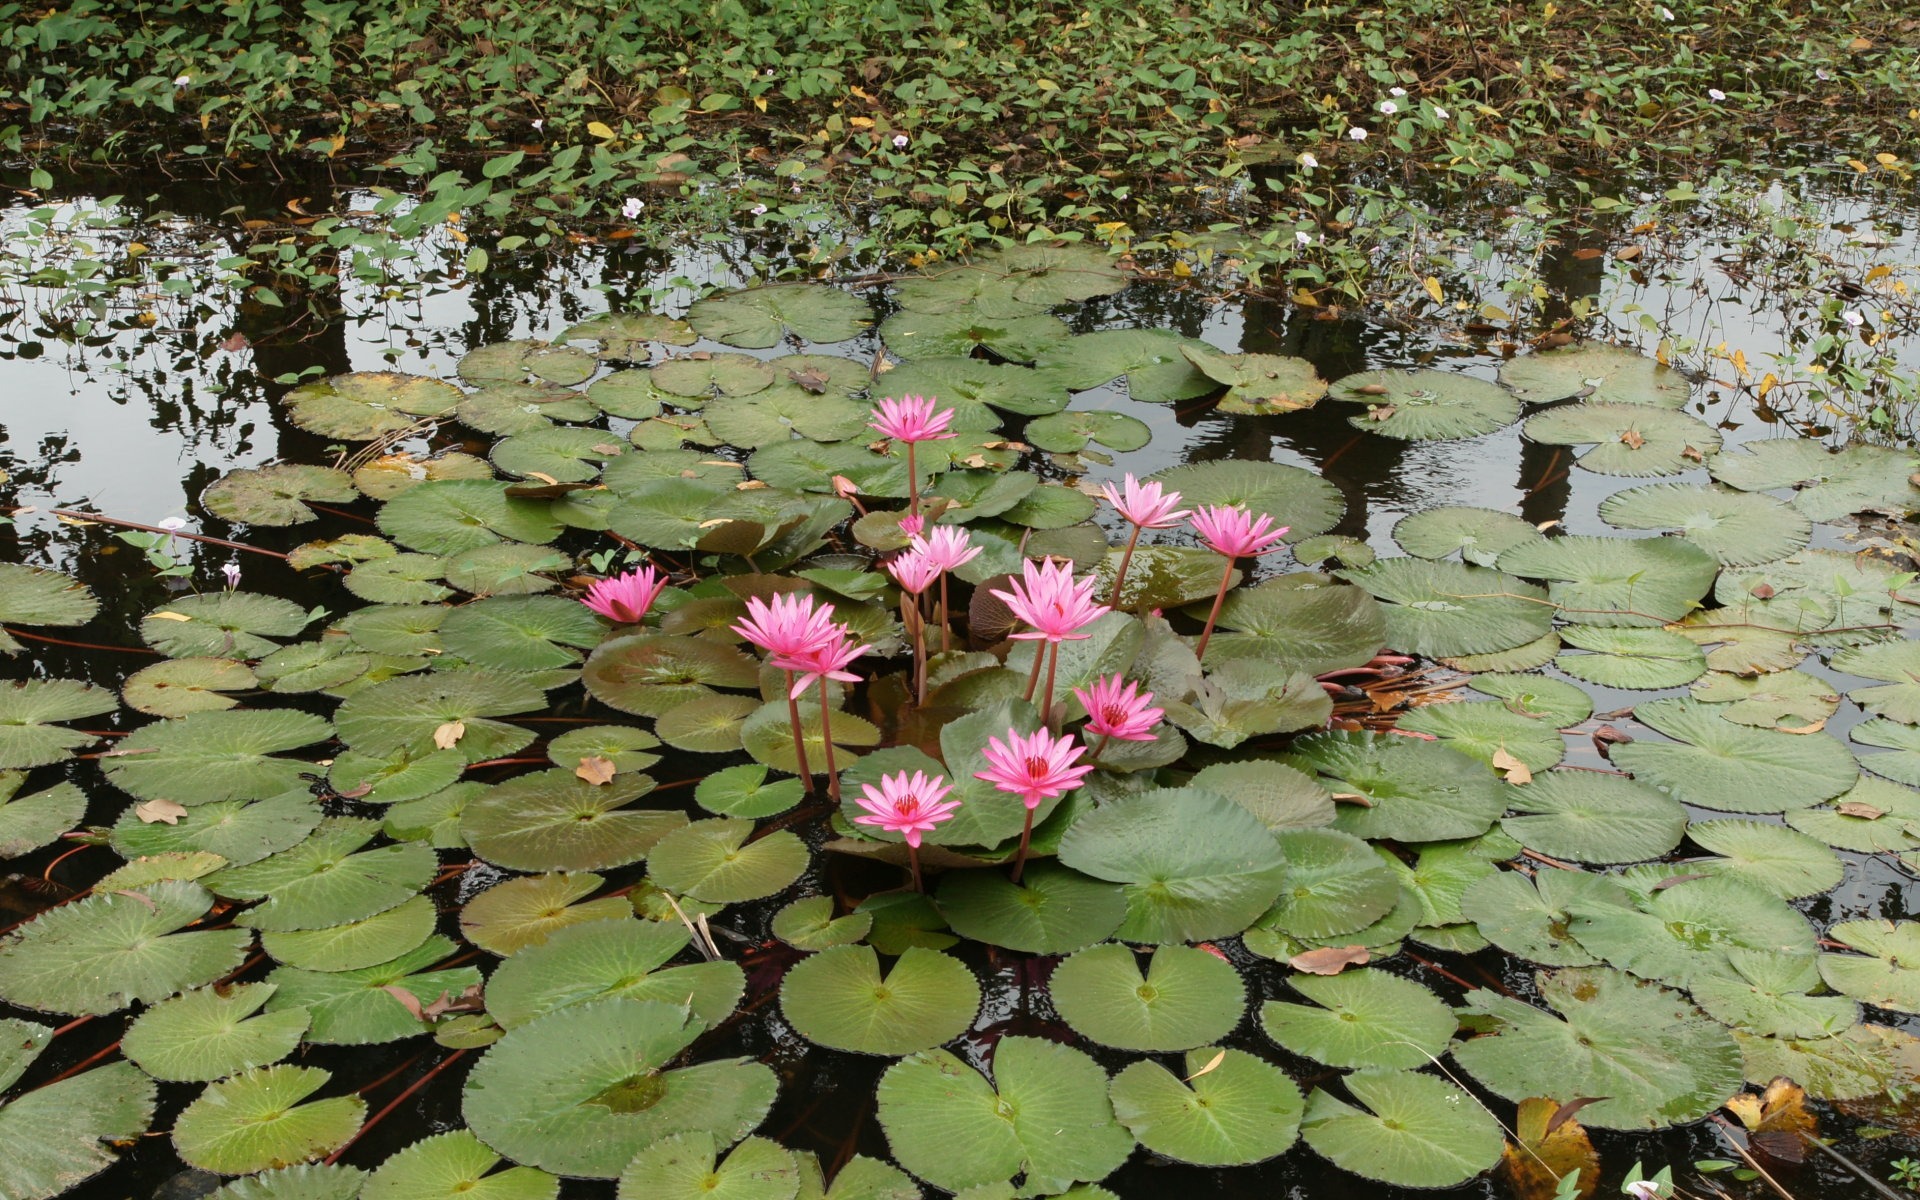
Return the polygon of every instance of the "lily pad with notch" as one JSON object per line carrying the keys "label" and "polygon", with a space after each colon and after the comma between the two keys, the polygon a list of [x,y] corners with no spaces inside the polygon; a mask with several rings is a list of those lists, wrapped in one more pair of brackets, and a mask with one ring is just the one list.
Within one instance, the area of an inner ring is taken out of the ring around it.
{"label": "lily pad with notch", "polygon": [[458,387],[438,379],[396,372],[376,371],[338,375],[301,384],[284,396],[290,420],[301,429],[326,437],[354,441],[368,441],[405,430],[422,418],[446,417],[462,399]]}
{"label": "lily pad with notch", "polygon": [[855,1053],[899,1056],[933,1048],[956,1039],[971,1026],[980,1008],[980,987],[967,965],[937,950],[908,946],[883,976],[875,949],[865,945],[843,945],[822,950],[793,966],[779,987],[782,1014],[798,1033],[817,1045]]}
{"label": "lily pad with notch", "polygon": [[1665,628],[1618,628],[1603,626],[1570,625],[1559,630],[1563,641],[1583,653],[1564,652],[1556,656],[1554,666],[1570,676],[1605,687],[1624,690],[1657,690],[1683,686],[1700,678],[1707,672],[1706,658],[1700,647],[1688,638]]}
{"label": "lily pad with notch", "polygon": [[1746,492],[1793,488],[1791,506],[1806,518],[1817,521],[1834,521],[1857,512],[1878,512],[1901,518],[1920,504],[1920,489],[1911,481],[1920,461],[1911,451],[1867,443],[1852,444],[1834,452],[1821,441],[1807,439],[1778,439],[1748,443],[1715,458],[1710,466],[1715,480]]}
{"label": "lily pad with notch", "polygon": [[1115,1076],[1108,1091],[1117,1118],[1147,1150],[1157,1155],[1198,1166],[1241,1166],[1267,1161],[1286,1151],[1296,1139],[1305,1104],[1297,1086],[1277,1067],[1244,1050],[1203,1047],[1186,1053],[1183,1077],[1152,1060],[1134,1062]]}
{"label": "lily pad with notch", "polygon": [[120,706],[113,690],[74,680],[60,679],[29,679],[0,685],[0,769],[19,770],[59,763],[69,758],[71,751],[98,740],[97,735],[62,727],[57,722],[71,721],[115,711]]}
{"label": "lily pad with notch", "polygon": [[1847,791],[1859,777],[1859,769],[1843,745],[1829,738],[1799,736],[1735,724],[1720,717],[1713,706],[1686,699],[1666,699],[1643,704],[1636,709],[1636,719],[1675,741],[1659,743],[1646,738],[1612,748],[1612,762],[1644,782],[1657,786],[1681,802],[1720,811],[1740,813],[1775,813],[1807,808]]}
{"label": "lily pad with notch", "polygon": [[1369,733],[1324,732],[1298,738],[1282,761],[1317,776],[1339,798],[1344,795],[1360,799],[1340,807],[1334,828],[1361,838],[1421,842],[1477,837],[1486,832],[1504,811],[1508,799],[1498,778],[1481,763],[1437,744]]}
{"label": "lily pad with notch", "polygon": [[174,1082],[206,1082],[277,1062],[297,1048],[309,1026],[309,1015],[300,1008],[256,1016],[277,990],[271,983],[246,983],[223,987],[205,987],[188,991],[146,1010],[129,1025],[122,1044],[125,1055],[153,1078]]}
{"label": "lily pad with notch", "polygon": [[1122,889],[1113,883],[1092,879],[1057,864],[1041,862],[1029,864],[1020,883],[1013,883],[994,871],[956,871],[948,873],[941,883],[936,903],[952,928],[962,936],[991,945],[1030,954],[1062,954],[1084,949],[1113,935],[1127,915],[1127,901]]}
{"label": "lily pad with notch", "polygon": [[731,346],[753,349],[773,347],[789,336],[817,343],[840,342],[856,336],[871,323],[872,311],[867,302],[848,292],[823,283],[772,285],[714,295],[693,303],[686,315],[686,322],[700,336]]}
{"label": "lily pad with notch", "polygon": [[1500,571],[1459,563],[1411,558],[1382,559],[1366,567],[1343,570],[1337,574],[1382,601],[1387,646],[1399,651],[1438,657],[1491,654],[1526,646],[1551,634],[1554,610],[1545,590]]}
{"label": "lily pad with notch", "polygon": [[1442,559],[1457,551],[1468,564],[1492,567],[1501,552],[1513,546],[1543,540],[1544,534],[1523,518],[1496,510],[1467,506],[1441,506],[1405,516],[1393,528],[1392,535],[1396,543],[1408,554],[1419,558]]}
{"label": "lily pad with notch", "polygon": [[227,521],[266,527],[290,526],[315,519],[317,514],[306,502],[350,503],[360,497],[352,478],[346,471],[313,465],[284,463],[258,468],[241,468],[228,473],[202,491],[201,502],[208,512]]}
{"label": "lily pad with notch", "polygon": [[1449,1007],[1423,985],[1372,969],[1361,969],[1324,977],[1295,974],[1287,981],[1312,1004],[1298,1004],[1269,999],[1261,1008],[1261,1024],[1268,1036],[1285,1049],[1337,1068],[1419,1068],[1444,1052],[1456,1031],[1457,1021]]}
{"label": "lily pad with notch", "polygon": [[239,965],[250,939],[245,929],[190,930],[210,910],[214,897],[196,882],[162,881],[141,890],[95,895],[39,914],[0,942],[0,999],[17,1007],[55,1013],[104,1015],[137,1003],[152,1003],[183,990],[208,984]]}
{"label": "lily pad with notch", "polygon": [[738,964],[724,960],[677,966],[666,965],[691,942],[690,932],[682,923],[632,920],[612,923],[597,922],[556,930],[545,943],[525,949],[502,963],[487,984],[487,1012],[506,1029],[515,1028],[559,1009],[615,997],[662,1001],[686,1007],[702,1022],[716,1027],[733,1013],[743,994],[746,979]]}
{"label": "lily pad with notch", "polygon": [[285,599],[250,592],[224,591],[184,596],[145,616],[139,629],[143,641],[169,658],[200,657],[260,658],[280,648],[279,643],[267,639],[297,635],[310,621],[308,611]]}
{"label": "lily pad with notch", "polygon": [[1344,1087],[1363,1108],[1341,1100],[1324,1088],[1316,1088],[1308,1097],[1300,1132],[1308,1145],[1337,1166],[1374,1181],[1404,1187],[1440,1188],[1460,1184],[1488,1170],[1499,1160],[1504,1145],[1499,1125],[1466,1091],[1438,1077],[1408,1071],[1379,1069],[1356,1072],[1344,1078]]}
{"label": "lily pad with notch", "polygon": [[461,835],[478,856],[496,865],[519,871],[583,871],[607,869],[640,861],[664,838],[688,824],[680,811],[629,807],[633,801],[653,792],[654,780],[638,773],[619,774],[605,784],[591,784],[562,766],[514,777],[498,784],[467,804],[461,816]]}
{"label": "lily pad with notch", "polygon": [[1575,535],[1511,547],[1500,555],[1497,566],[1505,573],[1549,582],[1549,596],[1561,615],[1575,624],[1615,627],[1657,626],[1679,620],[1696,607],[1712,588],[1720,567],[1711,556],[1692,544],[1675,538],[1629,539]]}
{"label": "lily pad with notch", "polygon": [[[1769,496],[1700,485],[1666,483],[1646,485],[1615,493],[1600,504],[1599,515],[1610,524],[1627,529],[1672,529],[1725,566],[1749,566],[1779,559],[1806,546],[1812,527],[1808,518]],[[1726,456],[1715,456],[1716,469]]]}
{"label": "lily pad with notch", "polygon": [[142,799],[166,798],[190,806],[223,800],[268,798],[301,786],[303,777],[314,769],[309,763],[276,756],[328,738],[333,728],[321,718],[291,710],[231,710],[200,712],[146,726],[122,739],[104,770],[110,782]]}
{"label": "lily pad with notch", "polygon": [[1215,406],[1219,412],[1237,415],[1273,415],[1289,413],[1311,407],[1327,394],[1328,384],[1318,376],[1312,364],[1303,358],[1261,353],[1224,354],[1210,347],[1184,346],[1181,353],[1196,370],[1227,390]]}
{"label": "lily pad with notch", "polygon": [[1239,1024],[1245,1010],[1246,989],[1235,968],[1204,949],[1173,945],[1161,946],[1143,959],[1132,947],[1107,942],[1072,954],[1055,968],[1048,982],[1049,994],[1062,1019],[1079,1035],[1104,1046],[1136,1052],[1183,1051],[1222,1040]]}
{"label": "lily pad with notch", "polygon": [[1628,348],[1602,343],[1584,344],[1542,351],[1509,360],[1501,369],[1500,382],[1527,402],[1536,404],[1572,398],[1594,402],[1679,410],[1691,396],[1691,383],[1678,371]]}
{"label": "lily pad with notch", "polygon": [[1521,416],[1521,401],[1499,384],[1454,372],[1429,369],[1363,371],[1340,379],[1331,384],[1328,394],[1336,400],[1369,405],[1369,411],[1349,418],[1349,423],[1362,429],[1405,440],[1420,441],[1470,438],[1500,430]]}
{"label": "lily pad with notch", "polygon": [[1549,771],[1535,776],[1528,785],[1510,789],[1510,804],[1517,815],[1503,819],[1501,829],[1530,849],[1553,857],[1594,864],[1611,864],[1650,861],[1661,857],[1679,846],[1689,825],[1683,805],[1654,788],[1626,777],[1586,771]]}
{"label": "lily pad with notch", "polygon": [[1521,429],[1528,440],[1541,444],[1592,447],[1575,459],[1576,465],[1599,474],[1629,477],[1675,475],[1696,467],[1721,447],[1721,434],[1711,426],[1688,414],[1640,404],[1588,402],[1539,412],[1528,418]]}
{"label": "lily pad with notch", "polygon": [[1166,329],[1110,329],[1081,334],[1053,348],[1041,357],[1037,366],[1058,376],[1074,391],[1085,391],[1125,377],[1128,397],[1140,402],[1165,404],[1203,396],[1216,390],[1220,385],[1193,365],[1183,353],[1189,348],[1198,353],[1217,353],[1210,345]]}
{"label": "lily pad with notch", "polygon": [[536,1168],[515,1166],[496,1171],[503,1158],[483,1144],[470,1131],[463,1128],[428,1136],[392,1154],[367,1178],[358,1200],[556,1200],[560,1184],[557,1178]]}
{"label": "lily pad with notch", "polygon": [[[460,966],[432,969],[457,953],[453,940],[436,935],[396,959],[369,967],[337,972],[317,972],[281,966],[267,977],[278,989],[266,1005],[269,1013],[304,1010],[311,1016],[307,1042],[324,1045],[367,1045],[391,1042],[429,1032],[416,1011],[444,998],[458,997],[482,984],[477,968]],[[394,994],[396,990],[413,997],[412,1006]]]}
{"label": "lily pad with notch", "polygon": [[233,1176],[318,1159],[342,1148],[358,1132],[365,1117],[365,1102],[357,1096],[347,1095],[308,1102],[308,1098],[331,1081],[331,1073],[318,1068],[284,1065],[262,1067],[210,1084],[175,1120],[172,1138],[177,1153],[189,1166]]}

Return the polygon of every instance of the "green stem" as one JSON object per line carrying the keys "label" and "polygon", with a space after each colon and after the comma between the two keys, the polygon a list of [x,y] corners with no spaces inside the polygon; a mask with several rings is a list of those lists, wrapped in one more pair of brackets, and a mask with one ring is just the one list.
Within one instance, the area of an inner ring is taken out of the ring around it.
{"label": "green stem", "polygon": [[804,745],[804,734],[799,713],[798,701],[793,691],[794,676],[790,669],[784,672],[791,728],[793,733],[799,774],[805,785],[806,794],[813,795],[814,783]]}
{"label": "green stem", "polygon": [[1041,722],[1053,732],[1053,699],[1058,657],[1058,643],[1049,643],[1045,648],[1049,650],[1044,699],[1041,711]]}
{"label": "green stem", "polygon": [[924,888],[917,853],[917,847],[909,843],[908,848],[913,889],[917,892],[924,892]]}
{"label": "green stem", "polygon": [[1020,883],[1029,847],[1035,808],[1030,806],[1026,810],[1024,823],[1019,846],[1012,872],[1011,881],[1016,884]]}
{"label": "green stem", "polygon": [[910,515],[918,517],[920,511],[920,503],[917,482],[917,475],[915,459],[915,443],[909,440],[906,444],[908,482],[910,505]]}
{"label": "green stem", "polygon": [[1035,660],[1023,694],[1023,699],[1030,704],[1033,700],[1038,686],[1042,664],[1045,657],[1045,644],[1036,644]]}
{"label": "green stem", "polygon": [[1196,659],[1203,664],[1206,649],[1229,587],[1233,571],[1234,557],[1228,556],[1226,561],[1219,589],[1196,650]]}
{"label": "green stem", "polygon": [[1120,564],[1116,572],[1116,578],[1108,606],[1118,612],[1125,575],[1142,531],[1140,526],[1134,525]]}

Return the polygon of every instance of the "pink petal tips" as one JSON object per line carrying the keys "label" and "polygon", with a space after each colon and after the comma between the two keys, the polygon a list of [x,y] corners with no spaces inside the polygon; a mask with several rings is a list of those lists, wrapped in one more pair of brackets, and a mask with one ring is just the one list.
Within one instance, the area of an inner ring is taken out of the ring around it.
{"label": "pink petal tips", "polygon": [[943,800],[952,789],[941,774],[928,778],[922,771],[881,776],[879,788],[869,784],[862,784],[863,795],[854,800],[868,814],[854,817],[854,822],[902,834],[907,844],[918,849],[924,833],[933,831],[940,823],[949,819],[960,802]]}
{"label": "pink petal tips", "polygon": [[1164,715],[1164,709],[1151,706],[1153,692],[1141,692],[1138,684],[1116,674],[1099,679],[1087,689],[1075,688],[1073,693],[1089,714],[1087,732],[1118,740],[1149,741],[1155,739],[1152,731]]}
{"label": "pink petal tips", "polygon": [[1259,555],[1278,543],[1291,527],[1275,526],[1271,517],[1263,513],[1256,518],[1242,505],[1215,505],[1201,507],[1193,512],[1191,522],[1202,539],[1213,551],[1229,558]]}
{"label": "pink petal tips", "polygon": [[1019,795],[1029,810],[1036,809],[1043,800],[1064,794],[1076,787],[1093,769],[1092,765],[1074,765],[1083,749],[1070,734],[1056,738],[1043,728],[1030,735],[1022,735],[1010,728],[1005,745],[997,738],[990,738],[984,753],[989,765],[989,770],[975,773],[976,777],[994,784],[999,790]]}
{"label": "pink petal tips", "polygon": [[1085,626],[1111,611],[1107,606],[1094,602],[1091,596],[1094,581],[1091,576],[1075,582],[1070,562],[1055,563],[1050,559],[1043,565],[1030,559],[1023,562],[1023,578],[1011,584],[1011,591],[993,590],[991,594],[1005,602],[1016,618],[1032,628],[1028,631],[1010,635],[1017,640],[1043,640],[1055,643],[1066,640],[1079,640],[1091,636],[1081,631]]}
{"label": "pink petal tips", "polygon": [[634,624],[641,622],[667,583],[666,578],[649,564],[619,576],[597,581],[591,585],[581,602],[593,611],[617,623]]}
{"label": "pink petal tips", "polygon": [[1121,488],[1117,490],[1111,482],[1102,485],[1102,494],[1128,522],[1142,529],[1171,528],[1188,515],[1188,510],[1176,509],[1181,497],[1178,491],[1163,492],[1162,486],[1155,481],[1138,482],[1132,474],[1126,474]]}
{"label": "pink petal tips", "polygon": [[951,408],[935,412],[936,399],[909,395],[897,399],[887,398],[879,401],[870,424],[884,436],[901,442],[910,443],[951,438],[957,435],[947,430],[956,412]]}

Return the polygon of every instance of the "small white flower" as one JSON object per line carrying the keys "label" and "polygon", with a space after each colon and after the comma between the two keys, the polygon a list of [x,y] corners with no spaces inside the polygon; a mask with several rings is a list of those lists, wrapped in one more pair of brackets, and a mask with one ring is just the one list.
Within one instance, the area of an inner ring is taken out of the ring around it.
{"label": "small white flower", "polygon": [[898,133],[892,138],[893,145],[897,148],[905,149],[909,144],[909,139],[907,135],[903,133]]}
{"label": "small white flower", "polygon": [[1718,88],[1709,88],[1707,94],[1710,99],[1716,102],[1726,100],[1726,94]]}
{"label": "small white flower", "polygon": [[532,119],[531,126],[535,132],[539,132],[543,131],[544,125],[543,119]]}
{"label": "small white flower", "polygon": [[188,523],[185,519],[177,516],[163,519],[158,522],[158,527],[171,533],[184,529]]}
{"label": "small white flower", "polygon": [[1675,19],[1674,12],[1665,6],[1657,6],[1657,11],[1663,20],[1670,22]]}
{"label": "small white flower", "polygon": [[644,202],[635,197],[629,197],[624,202],[621,210],[624,217],[629,220],[638,219],[645,207]]}
{"label": "small white flower", "polygon": [[226,586],[230,590],[238,587],[241,574],[241,568],[237,560],[231,559],[220,568],[226,579]]}
{"label": "small white flower", "polygon": [[1623,1189],[1624,1193],[1638,1200],[1658,1200],[1660,1194],[1658,1182],[1649,1180],[1642,1180],[1626,1184]]}
{"label": "small white flower", "polygon": [[758,216],[766,214],[769,208],[763,204],[756,204],[750,211],[752,215]]}
{"label": "small white flower", "polygon": [[1816,78],[1822,81],[1830,81],[1832,77],[1829,72],[1822,68],[1817,68],[1815,72]]}
{"label": "small white flower", "polygon": [[1406,89],[1402,87],[1394,87],[1389,90],[1391,95],[1395,97],[1403,97],[1407,95]]}
{"label": "small white flower", "polygon": [[802,189],[800,184],[796,183],[791,186],[791,193],[797,195],[801,194]]}
{"label": "small white flower", "polygon": [[1379,111],[1384,114],[1391,115],[1398,112],[1398,105],[1392,100],[1381,101],[1379,107]]}
{"label": "small white flower", "polygon": [[1299,245],[1304,246],[1308,246],[1312,244],[1312,237],[1304,230],[1296,231],[1295,237]]}
{"label": "small white flower", "polygon": [[1316,169],[1320,165],[1315,155],[1310,152],[1305,152],[1298,156],[1298,161],[1301,166],[1309,170]]}
{"label": "small white flower", "polygon": [[1435,116],[1440,120],[1444,121],[1450,119],[1450,113],[1443,107],[1436,106],[1433,111]]}
{"label": "small white flower", "polygon": [[1851,327],[1858,328],[1864,325],[1865,318],[1858,310],[1848,309],[1841,314],[1843,321]]}
{"label": "small white flower", "polygon": [[1356,126],[1348,128],[1347,135],[1351,140],[1358,141],[1364,141],[1368,136],[1368,131],[1361,127]]}
{"label": "small white flower", "polygon": [[173,85],[178,89],[186,89],[192,82],[190,75],[182,74],[173,79]]}

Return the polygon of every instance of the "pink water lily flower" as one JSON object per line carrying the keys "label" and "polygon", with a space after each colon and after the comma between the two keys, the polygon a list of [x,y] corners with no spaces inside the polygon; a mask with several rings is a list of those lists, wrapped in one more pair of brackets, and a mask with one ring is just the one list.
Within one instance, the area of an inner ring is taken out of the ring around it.
{"label": "pink water lily flower", "polygon": [[746,601],[747,617],[731,626],[732,631],[772,656],[776,665],[792,670],[780,660],[790,660],[840,636],[842,628],[833,621],[834,605],[817,603],[813,595],[795,592],[774,595],[770,602],[751,596]]}
{"label": "pink water lily flower", "polygon": [[955,410],[950,408],[936,412],[937,399],[914,395],[909,395],[896,399],[887,397],[879,401],[869,424],[887,438],[911,444],[925,441],[951,438],[958,436],[947,429],[955,415]]}
{"label": "pink water lily flower", "polygon": [[1156,481],[1139,482],[1132,474],[1126,474],[1119,490],[1110,482],[1102,485],[1102,494],[1128,522],[1137,527],[1149,529],[1171,528],[1188,515],[1188,510],[1176,510],[1182,495],[1177,491],[1163,491],[1162,485]]}
{"label": "pink water lily flower", "polygon": [[1086,638],[1083,628],[1111,610],[1094,601],[1091,595],[1095,580],[1090,576],[1076,582],[1070,562],[1056,562],[1050,558],[1043,563],[1028,559],[1023,562],[1023,578],[1010,584],[1011,591],[992,590],[991,594],[1006,603],[1015,617],[1031,629],[1010,635],[1013,640],[1042,640],[1052,643]]}
{"label": "pink water lily flower", "polygon": [[1164,709],[1152,706],[1153,693],[1141,691],[1138,683],[1116,674],[1096,680],[1090,688],[1075,688],[1073,694],[1089,714],[1088,732],[1100,735],[1103,739],[1112,738],[1131,741],[1154,741],[1153,729],[1164,716]]}
{"label": "pink water lily flower", "polygon": [[900,518],[899,525],[900,530],[911,539],[920,536],[924,530],[926,522],[924,517],[916,513],[910,513]]}
{"label": "pink water lily flower", "polygon": [[779,663],[796,672],[796,681],[790,693],[797,697],[815,680],[834,680],[851,683],[858,682],[861,677],[845,669],[848,665],[872,648],[867,644],[856,644],[852,636],[836,624],[832,640],[821,643],[789,656],[790,661]]}
{"label": "pink water lily flower", "polygon": [[590,585],[581,602],[595,612],[617,623],[634,624],[641,622],[667,583],[666,577],[649,564],[616,577],[600,580]]}
{"label": "pink water lily flower", "polygon": [[921,595],[941,577],[942,570],[936,561],[925,552],[923,543],[916,540],[908,549],[892,557],[884,566],[887,571],[902,588],[916,596]]}
{"label": "pink water lily flower", "polygon": [[1054,736],[1043,728],[1025,736],[1010,728],[1005,745],[996,737],[990,737],[984,754],[989,764],[989,770],[975,773],[976,777],[994,784],[997,789],[1018,795],[1029,810],[1036,809],[1044,800],[1058,796],[1076,787],[1094,768],[1088,764],[1075,765],[1083,749],[1071,735]]}
{"label": "pink water lily flower", "polygon": [[1191,520],[1194,527],[1210,550],[1231,558],[1262,554],[1280,541],[1291,527],[1276,527],[1271,516],[1263,513],[1256,517],[1243,505],[1215,505],[1201,507],[1193,512]]}
{"label": "pink water lily flower", "polygon": [[921,843],[923,833],[930,832],[950,818],[961,802],[943,800],[952,789],[941,774],[928,777],[922,771],[881,776],[880,787],[862,784],[863,795],[854,800],[869,815],[855,816],[854,822],[902,834],[908,845],[917,848]]}
{"label": "pink water lily flower", "polygon": [[913,545],[943,572],[950,572],[975,558],[982,552],[982,548],[973,546],[969,532],[960,526],[944,525],[937,527],[923,537],[916,537]]}

